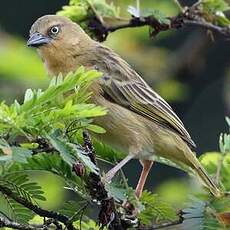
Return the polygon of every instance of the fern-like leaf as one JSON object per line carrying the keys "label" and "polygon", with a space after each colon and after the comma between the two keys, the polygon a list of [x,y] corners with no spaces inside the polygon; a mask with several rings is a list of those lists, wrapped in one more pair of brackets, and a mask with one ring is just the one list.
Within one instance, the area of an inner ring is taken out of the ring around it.
{"label": "fern-like leaf", "polygon": [[45,193],[41,190],[41,188],[38,184],[34,182],[30,182],[28,175],[25,175],[27,174],[21,172],[21,174],[20,174],[16,172],[10,172],[12,173],[7,173],[0,176],[0,185],[9,189],[13,192],[17,194],[21,197],[27,200],[32,203],[33,203],[37,202],[34,200],[46,200],[44,196],[41,194]]}
{"label": "fern-like leaf", "polygon": [[150,225],[154,223],[159,223],[167,221],[173,221],[178,219],[178,217],[176,214],[175,209],[168,204],[168,203],[163,201],[158,195],[150,193],[151,192],[144,191],[140,199],[141,202],[144,206],[143,211],[139,214],[139,218],[142,224]]}
{"label": "fern-like leaf", "polygon": [[18,203],[4,194],[0,192],[0,215],[2,215],[14,221],[20,222],[22,223],[26,223],[33,218],[35,214],[30,210],[26,208],[22,205]]}
{"label": "fern-like leaf", "polygon": [[[23,198],[29,202],[32,203],[36,203],[36,200],[45,200],[45,197],[41,194],[43,194],[43,192],[38,184],[34,182],[30,182],[29,177],[24,173],[19,174],[15,172],[10,172],[12,173],[7,173],[0,176],[0,186],[8,189],[12,192]],[[8,218],[13,220],[16,221],[22,222],[26,222],[31,219],[34,215],[32,211],[26,208],[22,205],[18,203],[6,195],[0,192],[0,213],[1,213]]]}
{"label": "fern-like leaf", "polygon": [[28,159],[28,162],[23,164],[15,163],[8,169],[8,171],[18,173],[24,172],[26,173],[30,173],[33,171],[38,171],[49,172],[61,177],[65,182],[67,187],[72,190],[78,193],[83,197],[86,197],[87,194],[83,186],[81,179],[75,175],[72,171],[72,166],[65,162],[59,154],[55,153],[51,155],[45,153],[41,153],[37,155],[35,155],[31,158]]}

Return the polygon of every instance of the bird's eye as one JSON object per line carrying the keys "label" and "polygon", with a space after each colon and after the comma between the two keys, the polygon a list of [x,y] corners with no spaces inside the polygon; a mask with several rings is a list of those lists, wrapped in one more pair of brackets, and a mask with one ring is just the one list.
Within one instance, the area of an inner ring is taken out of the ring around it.
{"label": "bird's eye", "polygon": [[59,28],[58,26],[53,26],[50,30],[50,34],[53,35],[57,35],[58,34],[60,29]]}

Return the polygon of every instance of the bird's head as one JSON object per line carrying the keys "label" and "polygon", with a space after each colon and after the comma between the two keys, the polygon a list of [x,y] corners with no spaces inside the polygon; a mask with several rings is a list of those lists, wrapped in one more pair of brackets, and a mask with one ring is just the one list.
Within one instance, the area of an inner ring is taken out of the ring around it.
{"label": "bird's head", "polygon": [[37,48],[40,55],[47,67],[49,72],[56,74],[55,72],[60,71],[50,71],[49,67],[50,68],[57,66],[61,66],[69,61],[70,62],[74,55],[77,56],[81,53],[84,53],[84,49],[89,46],[92,41],[90,37],[81,29],[81,27],[67,18],[62,16],[52,15],[47,15],[38,19],[34,23],[31,28],[30,32],[30,36],[27,42],[27,46]]}

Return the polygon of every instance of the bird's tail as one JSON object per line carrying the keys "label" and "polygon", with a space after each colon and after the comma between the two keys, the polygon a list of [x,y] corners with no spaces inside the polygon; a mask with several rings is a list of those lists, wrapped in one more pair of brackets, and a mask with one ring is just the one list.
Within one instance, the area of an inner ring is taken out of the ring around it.
{"label": "bird's tail", "polygon": [[194,153],[190,154],[190,161],[194,170],[198,175],[201,180],[202,180],[204,184],[210,191],[215,197],[219,197],[223,196],[223,192],[221,192],[217,186],[210,177],[199,161],[196,157]]}
{"label": "bird's tail", "polygon": [[216,197],[220,197],[224,195],[223,194],[216,185],[213,181],[209,176],[203,167],[202,166],[196,170],[197,173],[204,183],[208,188],[212,194]]}

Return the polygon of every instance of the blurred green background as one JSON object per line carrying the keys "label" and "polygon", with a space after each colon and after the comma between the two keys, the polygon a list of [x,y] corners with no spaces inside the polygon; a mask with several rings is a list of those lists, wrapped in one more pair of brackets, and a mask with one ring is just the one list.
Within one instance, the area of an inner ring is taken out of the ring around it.
{"label": "blurred green background", "polygon": [[[153,40],[149,38],[148,28],[137,28],[121,30],[110,34],[105,44],[111,47],[133,66],[159,94],[169,102],[186,126],[197,146],[197,154],[218,150],[218,138],[220,133],[227,130],[224,118],[230,111],[230,41],[217,35],[212,36],[207,31],[195,28],[185,28],[177,31],[163,32]],[[45,0],[35,1],[23,0],[7,1],[3,0],[0,4],[0,101],[4,100],[10,103],[16,98],[20,101],[26,88],[37,88],[46,86],[48,82],[43,65],[36,52],[26,46],[26,42],[31,24],[39,17],[46,14],[55,14],[63,5],[68,4],[68,0]],[[169,196],[178,192],[178,187],[181,186],[180,193],[186,195],[186,182],[171,183],[174,179],[186,175],[182,172],[164,165],[155,164],[152,170],[146,186],[150,190],[165,191],[163,182],[167,183],[171,191]],[[172,0],[141,0],[141,8],[159,9],[167,15],[172,16],[179,12]],[[50,197],[64,197],[61,180],[49,175],[36,175],[40,180],[43,186],[51,188],[46,190]],[[126,166],[124,170],[131,186],[135,186],[139,177],[133,175],[142,171],[138,161],[133,161]],[[135,0],[114,0],[113,3],[119,7],[124,16],[128,16],[126,7],[137,4]],[[61,203],[62,199],[57,200],[49,198],[49,208],[55,208]],[[194,1],[183,1],[188,5]],[[54,186],[50,185],[51,181]]]}

